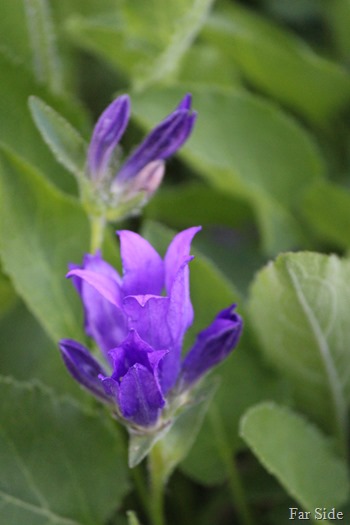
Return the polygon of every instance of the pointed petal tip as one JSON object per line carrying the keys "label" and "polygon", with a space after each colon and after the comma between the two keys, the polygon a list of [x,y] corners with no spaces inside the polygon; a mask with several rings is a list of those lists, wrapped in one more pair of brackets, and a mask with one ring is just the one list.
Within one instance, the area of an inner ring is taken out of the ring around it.
{"label": "pointed petal tip", "polygon": [[191,109],[192,101],[192,95],[191,93],[187,93],[180,102],[178,106],[177,105],[177,109],[184,109],[189,110]]}

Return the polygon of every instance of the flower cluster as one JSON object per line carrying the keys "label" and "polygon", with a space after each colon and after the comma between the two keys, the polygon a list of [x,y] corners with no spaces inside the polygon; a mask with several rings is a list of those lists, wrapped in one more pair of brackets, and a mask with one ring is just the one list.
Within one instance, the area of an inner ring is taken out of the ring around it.
{"label": "flower cluster", "polygon": [[181,101],[174,111],[150,132],[143,141],[124,162],[120,162],[120,151],[119,142],[127,126],[130,116],[130,100],[128,95],[123,95],[114,100],[105,110],[98,119],[89,145],[87,159],[87,172],[88,178],[92,183],[93,192],[106,200],[113,206],[117,202],[125,202],[143,193],[148,199],[158,187],[163,178],[165,166],[164,161],[176,152],[183,145],[190,135],[196,119],[196,113],[191,110],[192,99],[189,93]]}
{"label": "flower cluster", "polygon": [[86,333],[95,341],[103,353],[106,363],[103,367],[85,347],[76,341],[65,339],[60,342],[60,349],[67,368],[74,378],[98,398],[112,405],[115,414],[125,424],[140,431],[155,428],[161,424],[161,416],[170,398],[190,390],[206,372],[225,358],[237,344],[242,328],[242,322],[233,305],[219,313],[210,326],[199,334],[194,345],[184,358],[181,357],[183,338],[193,319],[193,310],[190,298],[189,279],[190,246],[193,238],[200,228],[192,227],[177,234],[172,241],[163,260],[151,245],[138,234],[130,231],[119,231],[120,244],[123,272],[123,277],[97,253],[93,255],[86,255],[81,266],[72,265],[67,276],[71,278],[81,298],[84,308]]}

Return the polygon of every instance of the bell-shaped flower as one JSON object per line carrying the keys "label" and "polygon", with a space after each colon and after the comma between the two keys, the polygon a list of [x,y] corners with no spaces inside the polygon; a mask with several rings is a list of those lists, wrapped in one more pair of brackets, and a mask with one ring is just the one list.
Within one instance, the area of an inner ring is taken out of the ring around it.
{"label": "bell-shaped flower", "polygon": [[242,321],[232,306],[219,313],[211,325],[200,333],[193,347],[182,360],[181,354],[184,335],[193,320],[193,310],[190,298],[189,279],[190,246],[193,238],[200,228],[194,227],[183,231],[176,235],[170,245],[163,260],[150,244],[138,234],[128,231],[119,231],[123,277],[97,254],[85,256],[82,266],[71,266],[69,273],[82,300],[84,308],[86,333],[93,338],[102,351],[110,371],[106,371],[80,344],[70,340],[61,341],[60,346],[66,366],[73,377],[98,398],[113,404],[115,414],[128,424],[138,428],[147,428],[161,424],[162,411],[174,394],[188,390],[214,366],[223,360],[237,344],[242,328]]}

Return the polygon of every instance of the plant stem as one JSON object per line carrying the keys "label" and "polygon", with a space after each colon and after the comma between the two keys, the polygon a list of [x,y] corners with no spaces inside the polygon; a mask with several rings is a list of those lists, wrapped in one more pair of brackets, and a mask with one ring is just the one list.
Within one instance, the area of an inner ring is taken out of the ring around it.
{"label": "plant stem", "polygon": [[90,251],[93,255],[96,251],[102,247],[106,222],[104,215],[90,215],[91,238],[90,243]]}
{"label": "plant stem", "polygon": [[161,452],[161,448],[156,444],[152,449],[148,457],[148,462],[150,478],[151,499],[149,506],[149,512],[152,523],[152,525],[165,525],[164,516],[164,489],[163,466],[163,458]]}
{"label": "plant stem", "polygon": [[243,525],[254,525],[254,520],[250,510],[246,499],[245,492],[239,471],[235,460],[232,456],[232,452],[224,429],[222,423],[221,418],[216,408],[212,405],[209,410],[209,415],[216,439],[218,450],[224,464],[228,478],[230,490],[234,507],[240,519],[240,523]]}

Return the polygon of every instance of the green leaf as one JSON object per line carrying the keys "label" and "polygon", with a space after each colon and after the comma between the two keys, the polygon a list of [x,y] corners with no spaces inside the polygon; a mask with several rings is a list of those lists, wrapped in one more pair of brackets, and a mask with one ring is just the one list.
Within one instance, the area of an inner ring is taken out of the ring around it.
{"label": "green leaf", "polygon": [[347,71],[337,64],[318,55],[302,41],[271,23],[271,22],[236,4],[226,5],[210,18],[203,34],[211,43],[217,46],[226,55],[234,60],[250,83],[261,89],[277,100],[297,110],[304,116],[318,123],[329,119],[346,106],[350,99],[350,76]]}
{"label": "green leaf", "polygon": [[[213,225],[219,225],[237,227],[252,219],[252,214],[248,205],[241,199],[236,198],[226,192],[220,191],[216,191],[216,188],[196,182],[189,182],[182,184],[178,184],[174,186],[164,186],[160,188],[145,209],[144,214],[149,219],[164,223],[173,228],[185,228],[191,225],[199,224],[205,227]],[[180,208],[182,213],[177,213]],[[197,203],[193,207],[193,201]]]}
{"label": "green leaf", "polygon": [[[299,224],[295,211],[304,188],[314,181],[324,177],[324,164],[319,152],[309,135],[293,120],[288,117],[277,108],[253,96],[241,91],[222,92],[208,87],[200,89],[192,88],[194,107],[198,112],[198,120],[193,134],[183,151],[183,158],[196,168],[199,174],[218,190],[229,195],[246,199],[252,206],[257,216],[265,250],[270,254],[293,247],[304,241],[304,233]],[[185,86],[168,89],[154,89],[133,97],[133,105],[137,118],[145,127],[150,128],[173,108],[183,96],[185,92]]]}
{"label": "green leaf", "polygon": [[25,64],[31,64],[32,56],[27,30],[26,29],[26,16],[25,11],[23,8],[23,0],[13,0],[10,2],[0,2],[0,48],[3,53],[15,59],[19,59]]}
{"label": "green leaf", "polygon": [[34,73],[36,78],[39,82],[47,84],[50,90],[55,93],[59,93],[63,88],[62,83],[61,64],[56,45],[55,30],[51,16],[50,8],[48,0],[24,0],[24,4],[26,15],[27,29],[29,36],[29,40],[32,52],[32,60]]}
{"label": "green leaf", "polygon": [[134,84],[136,89],[144,89],[148,86],[171,78],[179,66],[182,57],[190,47],[205,21],[214,0],[192,0],[192,2],[175,0],[168,1],[165,5],[163,1],[157,0],[157,4],[156,9],[164,21],[167,16],[168,25],[162,24],[162,30],[166,35],[167,43],[151,65],[150,67],[145,70],[144,76],[139,82]]}
{"label": "green leaf", "polygon": [[307,189],[302,199],[302,206],[301,211],[302,213],[317,236],[324,240],[346,249],[350,247],[350,193],[348,189],[328,182],[320,182]]}
{"label": "green leaf", "polygon": [[348,407],[350,399],[350,355],[348,351],[350,336],[350,325],[348,321],[350,305],[350,290],[348,286],[350,275],[350,262],[339,258],[333,255],[329,256],[312,253],[282,254],[258,274],[252,287],[249,308],[251,320],[261,343],[263,351],[271,364],[290,380],[298,405],[324,428],[328,433],[332,432],[337,436],[340,447],[345,446]]}
{"label": "green leaf", "polygon": [[184,84],[191,86],[195,84],[201,85],[206,84],[219,86],[223,88],[232,88],[232,86],[240,84],[240,81],[237,69],[230,58],[225,55],[219,50],[202,42],[194,44],[187,50],[182,59],[177,75],[177,80]]}
{"label": "green leaf", "polygon": [[44,143],[31,117],[28,107],[28,97],[34,95],[39,97],[70,121],[73,126],[87,134],[90,132],[85,113],[79,105],[65,99],[52,96],[43,86],[39,86],[31,75],[23,66],[11,62],[2,56],[0,51],[0,69],[2,73],[2,80],[0,84],[0,113],[2,117],[0,121],[0,141],[5,144],[30,163],[38,167],[47,178],[53,181],[63,190],[73,192],[76,188],[75,181],[68,175],[65,169],[58,164]]}
{"label": "green leaf", "polygon": [[134,2],[121,2],[119,10],[107,14],[103,16],[86,19],[79,17],[72,17],[67,24],[67,29],[70,36],[82,47],[96,53],[118,68],[124,71],[128,75],[136,89],[143,89],[147,86],[162,81],[167,81],[175,75],[182,58],[191,45],[205,21],[214,0],[170,0],[166,2],[159,0],[154,0],[152,9],[141,0]]}
{"label": "green leaf", "polygon": [[218,374],[220,378],[220,383],[209,411],[205,418],[197,439],[195,445],[181,464],[181,470],[197,482],[207,486],[222,484],[230,475],[230,468],[231,456],[245,448],[244,444],[239,438],[238,433],[239,421],[243,413],[251,406],[264,399],[274,399],[279,400],[288,398],[288,392],[280,378],[276,377],[261,361],[260,356],[255,353],[249,341],[249,329],[246,318],[243,317],[245,324],[243,338],[238,347],[233,353],[220,367]]}
{"label": "green leaf", "polygon": [[29,105],[34,121],[44,140],[54,155],[57,161],[61,163],[65,168],[78,178],[83,175],[86,161],[86,151],[87,145],[79,133],[70,124],[70,123],[43,101],[36,97],[30,97],[29,101]]}
{"label": "green leaf", "polygon": [[7,525],[17,525],[21,523],[32,525],[103,525],[120,503],[129,488],[123,443],[116,428],[96,414],[83,411],[78,405],[67,400],[60,400],[47,390],[41,387],[17,382],[9,379],[1,379],[0,416],[1,420],[0,445],[1,478],[0,483],[0,521]]}
{"label": "green leaf", "polygon": [[5,272],[9,275],[17,292],[23,299],[55,343],[62,337],[82,338],[82,330],[76,314],[79,310],[78,299],[71,284],[65,278],[68,262],[80,262],[83,253],[88,251],[89,233],[88,220],[76,201],[64,195],[42,178],[40,174],[13,153],[3,148],[0,155],[0,252]]}
{"label": "green leaf", "polygon": [[0,268],[0,319],[9,311],[11,310],[17,301],[17,297],[12,285],[9,279],[2,273]]}
{"label": "green leaf", "polygon": [[240,431],[241,435],[266,469],[277,478],[289,494],[294,498],[308,511],[314,512],[317,507],[330,509],[344,503],[348,497],[350,487],[349,478],[345,462],[336,455],[329,441],[320,431],[301,416],[287,408],[271,403],[264,402],[248,410],[241,420]]}
{"label": "green leaf", "polygon": [[19,381],[27,381],[38,380],[49,387],[60,395],[69,395],[83,402],[88,402],[92,399],[72,378],[65,367],[57,345],[57,341],[52,341],[37,321],[21,301],[17,300],[17,304],[0,319],[0,367],[2,375],[10,376]]}
{"label": "green leaf", "polygon": [[327,19],[331,26],[332,32],[332,38],[338,50],[341,57],[346,61],[349,59],[350,37],[348,29],[350,22],[350,0],[334,0],[333,4],[324,3],[323,8],[327,16]]}

